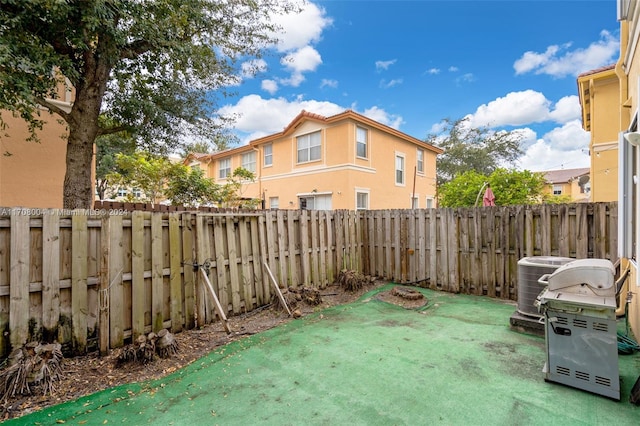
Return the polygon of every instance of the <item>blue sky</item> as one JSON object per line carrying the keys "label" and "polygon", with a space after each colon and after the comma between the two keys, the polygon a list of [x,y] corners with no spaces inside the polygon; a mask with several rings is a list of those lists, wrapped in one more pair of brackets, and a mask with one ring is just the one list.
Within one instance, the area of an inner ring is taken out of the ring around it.
{"label": "blue sky", "polygon": [[248,64],[261,69],[255,76],[247,74],[234,89],[238,94],[220,103],[221,114],[237,114],[235,130],[245,143],[254,138],[281,131],[302,109],[327,116],[351,109],[420,139],[438,131],[441,120],[468,117],[471,125],[522,132],[524,154],[516,167],[536,171],[589,166],[589,133],[582,131],[576,78],[580,73],[615,63],[619,54],[619,24],[616,19],[616,2],[579,0],[495,1],[432,1],[428,0],[396,1],[327,0],[307,2],[299,15],[276,18],[283,28],[279,43],[271,48],[262,60]]}

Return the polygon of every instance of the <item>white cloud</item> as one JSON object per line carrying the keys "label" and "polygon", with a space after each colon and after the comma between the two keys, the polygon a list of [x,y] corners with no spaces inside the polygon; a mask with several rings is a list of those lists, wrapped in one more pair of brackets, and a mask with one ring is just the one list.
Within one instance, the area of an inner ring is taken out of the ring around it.
{"label": "white cloud", "polygon": [[448,69],[449,72],[455,72],[459,71],[459,68],[455,66],[450,66]]}
{"label": "white cloud", "polygon": [[578,150],[588,148],[590,141],[590,136],[589,132],[584,131],[579,120],[574,120],[564,124],[563,126],[555,128],[543,136],[544,141],[557,149],[564,151]]}
{"label": "white cloud", "polygon": [[318,51],[314,48],[310,46],[305,46],[285,56],[280,62],[288,69],[294,72],[299,73],[310,71],[315,71],[318,66],[323,62]]}
{"label": "white cloud", "polygon": [[403,79],[394,79],[387,81],[383,79],[383,80],[380,81],[380,87],[383,88],[391,88],[395,86],[399,85],[403,83]]}
{"label": "white cloud", "polygon": [[379,71],[386,70],[398,60],[394,59],[393,60],[383,61],[376,61],[375,64],[376,70]]}
{"label": "white cloud", "polygon": [[570,95],[562,98],[556,103],[554,109],[549,113],[549,117],[554,121],[558,123],[564,123],[581,118],[581,108],[578,96],[576,95]]}
{"label": "white cloud", "polygon": [[591,43],[588,47],[571,50],[571,43],[550,46],[542,53],[530,51],[524,53],[521,58],[515,61],[513,65],[517,75],[532,72],[536,74],[545,74],[559,78],[571,75],[576,76],[581,73],[614,63],[619,51],[619,40],[607,31],[601,31],[599,41]]}
{"label": "white cloud", "polygon": [[511,92],[486,104],[479,106],[474,114],[469,115],[471,125],[475,127],[496,127],[508,125],[517,126],[548,121],[553,121],[560,124],[566,123],[580,118],[581,114],[578,96],[572,95],[561,98],[555,105],[541,93],[533,90],[526,90],[518,92]]}
{"label": "white cloud", "polygon": [[393,128],[398,129],[404,122],[401,116],[390,114],[383,110],[375,106],[364,110],[361,114],[381,123]]}
{"label": "white cloud", "polygon": [[527,169],[533,171],[540,171],[588,167],[590,166],[590,159],[588,153],[588,149],[590,138],[589,133],[583,130],[579,120],[574,120],[552,130],[536,141],[532,144],[529,143],[531,135],[527,137],[527,143],[522,143],[526,148],[525,154],[519,159],[519,164],[521,169]]}
{"label": "white cloud", "polygon": [[281,84],[294,87],[298,87],[305,79],[303,72],[315,71],[322,62],[321,56],[316,49],[310,46],[306,46],[298,50],[287,55],[281,60],[281,64],[285,66],[285,68],[291,72],[290,77],[277,80],[281,83]]}
{"label": "white cloud", "polygon": [[[219,113],[224,116],[233,116],[237,117],[234,128],[238,132],[244,136],[245,143],[253,139],[282,131],[303,109],[307,111],[325,116],[331,116],[343,112],[348,108],[333,103],[299,98],[293,100],[289,100],[281,97],[266,99],[258,95],[243,96],[235,105],[228,105],[221,108]],[[375,106],[364,110],[361,114],[394,128],[398,128],[404,122],[402,117],[390,114]],[[358,111],[353,105],[351,109]]]}
{"label": "white cloud", "polygon": [[322,79],[321,82],[320,87],[323,88],[325,87],[336,88],[338,87],[338,82],[337,80],[329,79]]}
{"label": "white cloud", "polygon": [[268,80],[263,80],[261,83],[261,88],[265,91],[273,95],[278,89],[278,84],[277,82],[273,80],[267,79]]}
{"label": "white cloud", "polygon": [[249,61],[243,62],[241,66],[242,78],[253,78],[258,73],[267,71],[267,64],[265,60],[261,59],[254,59]]}
{"label": "white cloud", "polygon": [[471,73],[467,73],[459,77],[455,80],[457,84],[468,83],[475,81],[475,76]]}
{"label": "white cloud", "polygon": [[545,98],[543,94],[532,90],[528,90],[520,92],[513,92],[509,93],[505,96],[478,107],[475,113],[470,116],[470,124],[474,127],[495,127],[507,125],[517,126],[546,120],[549,112],[550,102]]}
{"label": "white cloud", "polygon": [[298,2],[302,8],[301,12],[297,14],[280,15],[276,15],[271,18],[273,22],[282,28],[281,32],[277,35],[279,42],[276,47],[280,52],[286,52],[299,49],[310,44],[316,43],[321,40],[321,36],[324,29],[332,24],[333,20],[328,16],[327,18],[325,9],[313,3],[305,1]]}
{"label": "white cloud", "polygon": [[435,75],[439,74],[441,71],[440,69],[436,68],[431,68],[426,71],[426,74]]}

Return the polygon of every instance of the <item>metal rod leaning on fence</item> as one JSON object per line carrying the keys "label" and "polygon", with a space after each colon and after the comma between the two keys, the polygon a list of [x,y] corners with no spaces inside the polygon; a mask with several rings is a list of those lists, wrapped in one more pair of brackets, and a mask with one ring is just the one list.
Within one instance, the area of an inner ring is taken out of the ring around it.
{"label": "metal rod leaning on fence", "polygon": [[203,266],[199,268],[206,283],[211,295],[213,299],[216,310],[222,321],[227,334],[231,334],[232,331],[228,323],[227,318],[223,310],[218,298],[210,281],[207,274],[208,268]]}
{"label": "metal rod leaning on fence", "polygon": [[272,282],[278,296],[281,302],[285,308],[289,316],[293,316],[278,285],[267,263],[268,262],[264,262],[264,265]]}

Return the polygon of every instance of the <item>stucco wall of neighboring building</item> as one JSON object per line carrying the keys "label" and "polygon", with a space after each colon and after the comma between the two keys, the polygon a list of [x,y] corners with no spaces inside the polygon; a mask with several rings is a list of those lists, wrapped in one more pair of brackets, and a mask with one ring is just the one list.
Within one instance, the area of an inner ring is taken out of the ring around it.
{"label": "stucco wall of neighboring building", "polygon": [[583,127],[590,132],[591,178],[591,201],[601,202],[616,201],[618,197],[618,151],[617,147],[619,128],[619,121],[620,85],[613,66],[579,75],[578,82],[583,113]]}
{"label": "stucco wall of neighboring building", "polygon": [[[436,194],[435,181],[436,155],[439,151],[395,130],[388,128],[355,113],[347,112],[329,118],[303,112],[281,133],[253,141],[247,146],[212,155],[211,167],[215,168],[214,176],[219,184],[225,182],[217,179],[219,159],[231,158],[232,169],[241,165],[239,158],[245,150],[257,149],[257,182],[246,189],[243,195],[264,199],[266,208],[273,207],[270,200],[278,197],[278,209],[300,209],[300,197],[323,198],[323,204],[329,197],[331,209],[357,209],[357,193],[368,198],[367,208],[374,209],[411,208],[415,181],[415,196],[418,200],[417,207],[427,208],[427,199],[433,200]],[[321,142],[319,159],[297,162],[297,138],[317,133]],[[396,154],[404,157],[404,184],[395,184]],[[367,132],[366,155],[357,155],[357,134],[359,128]],[[424,153],[423,171],[414,174],[418,148]],[[265,149],[271,149],[271,164],[265,164]]]}
{"label": "stucco wall of neighboring building", "polygon": [[0,206],[50,208],[63,208],[63,186],[65,171],[66,143],[66,126],[59,123],[55,115],[43,112],[46,123],[42,131],[38,132],[40,143],[26,141],[29,135],[26,123],[19,118],[15,118],[8,111],[2,111],[2,118],[8,124],[0,139]]}

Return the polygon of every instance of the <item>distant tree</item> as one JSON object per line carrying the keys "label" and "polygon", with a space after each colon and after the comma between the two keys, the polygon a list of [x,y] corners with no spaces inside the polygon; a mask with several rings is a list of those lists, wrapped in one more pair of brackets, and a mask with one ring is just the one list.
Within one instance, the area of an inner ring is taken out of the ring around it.
{"label": "distant tree", "polygon": [[234,134],[228,131],[221,131],[220,133],[214,136],[213,142],[202,140],[184,144],[180,152],[180,157],[183,159],[187,157],[190,153],[210,153],[227,149],[240,143],[239,138]]}
{"label": "distant tree", "polygon": [[96,170],[95,183],[96,191],[100,200],[112,197],[117,189],[109,179],[108,176],[113,173],[118,171],[116,163],[116,155],[119,153],[127,155],[133,154],[135,150],[135,141],[125,133],[101,136],[96,139]]}
{"label": "distant tree", "polygon": [[254,208],[260,203],[260,199],[245,199],[242,197],[243,193],[242,188],[244,184],[255,181],[255,174],[241,167],[237,167],[227,179],[227,181],[222,187],[220,199],[221,203],[220,207],[243,207]]}
{"label": "distant tree", "polygon": [[202,169],[189,167],[181,164],[177,164],[171,169],[167,186],[165,190],[165,196],[174,204],[196,207],[203,205],[216,203],[221,197],[222,187],[211,180],[205,177]]}
{"label": "distant tree", "polygon": [[543,173],[533,172],[526,170],[521,171],[499,168],[490,175],[488,180],[495,195],[497,205],[515,205],[538,204],[544,201],[544,189],[546,182]]}
{"label": "distant tree", "polygon": [[540,204],[545,198],[543,191],[546,184],[543,173],[537,173],[526,170],[522,171],[499,168],[488,176],[480,174],[473,170],[458,174],[454,179],[438,187],[438,202],[440,207],[472,207],[476,205],[481,206],[487,182],[490,186],[495,196],[495,205],[509,205]]}
{"label": "distant tree", "polygon": [[189,154],[196,153],[201,153],[203,154],[210,153],[216,149],[208,142],[204,141],[195,142],[186,144],[181,150],[179,155],[181,159],[185,159]]}
{"label": "distant tree", "polygon": [[[112,0],[54,1],[46,0],[0,1],[0,109],[7,110],[23,118],[34,134],[42,127],[44,114],[55,114],[67,124],[68,132],[63,199],[65,209],[90,208],[93,201],[91,168],[95,141],[98,136],[128,131],[136,141],[139,148],[166,154],[176,149],[182,133],[210,141],[224,124],[224,118],[216,115],[215,100],[240,80],[239,61],[261,56],[267,47],[274,43],[278,28],[273,16],[299,11],[299,5],[285,0],[162,0],[146,1]],[[76,97],[70,111],[49,99],[58,98],[58,91],[62,85],[69,85]]]}
{"label": "distant tree", "polygon": [[141,189],[142,197],[130,196],[129,201],[135,201],[148,202],[155,204],[164,199],[164,191],[175,168],[183,165],[176,163],[172,163],[168,158],[151,154],[150,153],[138,151],[131,155],[121,154],[116,154],[116,163],[117,171],[109,174],[107,177],[113,184],[120,187]]}
{"label": "distant tree", "polygon": [[469,125],[468,118],[464,118],[453,121],[449,119],[444,120],[444,129],[438,134],[431,134],[424,140],[443,149],[445,153],[438,155],[436,165],[437,183],[440,185],[453,179],[460,174],[472,170],[482,175],[488,176],[496,169],[512,163],[522,155],[520,144],[523,135],[514,131],[493,131],[487,128],[474,128]]}

